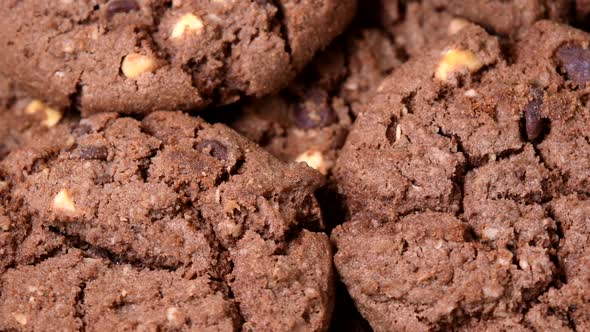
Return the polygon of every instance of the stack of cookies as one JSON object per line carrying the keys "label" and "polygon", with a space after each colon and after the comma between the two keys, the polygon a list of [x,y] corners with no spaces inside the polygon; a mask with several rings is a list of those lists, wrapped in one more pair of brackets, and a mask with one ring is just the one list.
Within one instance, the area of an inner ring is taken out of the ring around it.
{"label": "stack of cookies", "polygon": [[0,2],[0,218],[0,331],[590,331],[590,32],[590,0],[80,0],[4,0]]}

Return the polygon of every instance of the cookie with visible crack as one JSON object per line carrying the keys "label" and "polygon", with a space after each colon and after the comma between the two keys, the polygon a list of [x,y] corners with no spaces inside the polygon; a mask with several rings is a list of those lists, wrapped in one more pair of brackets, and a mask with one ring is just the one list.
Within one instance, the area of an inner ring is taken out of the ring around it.
{"label": "cookie with visible crack", "polygon": [[238,329],[240,321],[236,306],[219,283],[204,277],[191,280],[181,278],[178,274],[168,271],[156,271],[124,264],[113,264],[103,259],[88,257],[76,249],[66,254],[48,259],[36,265],[18,267],[9,270],[0,277],[3,292],[0,296],[0,329],[25,331],[48,330],[73,331],[85,330],[92,331],[117,330],[165,330],[233,331]]}
{"label": "cookie with visible crack", "polygon": [[[479,27],[466,23],[456,34],[432,46],[428,52],[402,65],[382,84],[367,110],[359,115],[336,163],[334,177],[348,204],[348,220],[331,234],[336,246],[335,265],[361,313],[377,331],[402,330],[479,330],[548,328],[543,318],[559,320],[565,329],[572,328],[567,317],[585,326],[588,316],[571,308],[581,307],[588,296],[589,281],[579,269],[586,265],[584,238],[590,235],[583,226],[571,226],[590,217],[580,205],[559,203],[564,195],[579,195],[580,200],[588,195],[590,140],[586,129],[590,124],[590,108],[587,103],[590,60],[590,35],[574,28],[549,21],[536,22],[513,46],[514,52],[508,60],[497,39]],[[567,217],[563,214],[571,207],[579,207]]]}
{"label": "cookie with visible crack", "polygon": [[238,304],[243,329],[285,331],[296,329],[318,331],[327,329],[333,304],[333,277],[330,246],[327,235],[317,232],[324,227],[314,192],[323,184],[322,175],[304,165],[283,163],[225,126],[208,124],[201,119],[177,112],[153,112],[141,121],[111,113],[102,113],[79,121],[57,140],[64,144],[57,150],[48,150],[34,142],[13,151],[0,163],[0,170],[10,182],[8,206],[22,202],[21,210],[27,211],[31,218],[66,238],[67,246],[82,249],[114,262],[173,272],[186,279],[210,278],[229,288]]}
{"label": "cookie with visible crack", "polygon": [[58,109],[77,106],[85,116],[99,112],[145,113],[151,110],[180,109],[201,109],[205,107],[231,103],[243,96],[262,96],[276,91],[286,85],[320,49],[343,30],[354,14],[356,0],[295,1],[291,0],[259,1],[218,0],[214,1],[189,0],[159,1],[122,0],[62,1],[50,4],[33,1],[2,1],[0,13],[5,19],[0,24],[3,33],[0,42],[4,50],[0,63],[0,73],[10,76],[26,91],[45,100]]}

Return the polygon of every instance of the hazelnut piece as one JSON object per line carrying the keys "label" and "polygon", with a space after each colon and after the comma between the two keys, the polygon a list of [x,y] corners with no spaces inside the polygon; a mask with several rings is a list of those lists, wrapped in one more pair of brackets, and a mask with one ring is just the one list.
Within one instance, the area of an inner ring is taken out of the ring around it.
{"label": "hazelnut piece", "polygon": [[53,209],[56,210],[68,212],[75,212],[76,208],[72,197],[66,189],[63,189],[54,197],[53,202]]}
{"label": "hazelnut piece", "polygon": [[298,162],[304,162],[310,167],[316,170],[325,175],[331,167],[331,162],[326,161],[322,153],[318,151],[308,150],[297,157],[295,161]]}
{"label": "hazelnut piece", "polygon": [[444,81],[448,80],[451,74],[456,71],[462,68],[467,68],[471,73],[481,68],[483,65],[475,53],[469,51],[450,49],[444,53],[443,58],[438,67],[435,74],[435,77],[440,80]]}
{"label": "hazelnut piece", "polygon": [[49,128],[53,127],[58,124],[61,119],[64,115],[59,111],[54,109],[48,106],[39,100],[35,99],[29,103],[25,110],[26,114],[37,114],[38,112],[42,112],[45,114],[45,118],[42,122],[43,125]]}
{"label": "hazelnut piece", "polygon": [[186,33],[197,33],[201,31],[204,27],[203,21],[199,18],[191,13],[186,13],[188,14],[183,15],[174,26],[171,34],[171,38],[176,39],[182,37]]}
{"label": "hazelnut piece", "polygon": [[151,57],[135,53],[129,53],[123,60],[121,65],[121,69],[124,75],[129,78],[135,78],[140,75],[147,72],[153,72],[157,67],[156,61]]}

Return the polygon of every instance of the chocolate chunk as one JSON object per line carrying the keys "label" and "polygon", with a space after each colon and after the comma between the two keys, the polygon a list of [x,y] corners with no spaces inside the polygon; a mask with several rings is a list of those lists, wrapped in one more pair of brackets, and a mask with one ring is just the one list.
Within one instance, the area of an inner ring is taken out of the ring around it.
{"label": "chocolate chunk", "polygon": [[135,11],[140,9],[138,3],[134,0],[112,0],[107,6],[106,12],[106,16],[107,20],[111,20],[113,16],[119,13],[127,13],[131,11]]}
{"label": "chocolate chunk", "polygon": [[583,46],[572,44],[562,46],[558,49],[556,55],[562,69],[567,76],[568,79],[580,85],[585,84],[590,80],[590,50],[582,47]]}
{"label": "chocolate chunk", "polygon": [[326,127],[337,122],[337,119],[330,105],[330,102],[326,91],[319,89],[309,90],[305,95],[304,101],[297,104],[294,108],[294,120],[297,127],[304,129],[309,129]]}
{"label": "chocolate chunk", "polygon": [[99,160],[106,160],[108,156],[108,150],[106,147],[102,146],[84,146],[79,149],[79,153],[78,155],[81,159],[90,160],[94,159]]}
{"label": "chocolate chunk", "polygon": [[203,142],[199,143],[196,147],[197,150],[207,153],[211,156],[224,161],[228,160],[228,153],[227,149],[223,144],[216,140],[204,140]]}
{"label": "chocolate chunk", "polygon": [[533,141],[539,137],[543,132],[545,127],[545,123],[541,116],[541,112],[543,105],[543,92],[540,90],[533,90],[533,100],[526,105],[524,112],[526,134],[529,141]]}

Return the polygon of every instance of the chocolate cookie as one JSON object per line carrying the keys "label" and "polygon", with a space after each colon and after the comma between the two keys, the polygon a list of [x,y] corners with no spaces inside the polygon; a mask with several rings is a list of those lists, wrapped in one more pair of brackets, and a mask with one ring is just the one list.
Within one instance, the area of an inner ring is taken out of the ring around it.
{"label": "chocolate cookie", "polygon": [[571,309],[584,306],[590,280],[581,272],[587,264],[584,239],[589,235],[580,221],[590,218],[583,203],[570,202],[576,197],[581,200],[588,195],[590,140],[585,129],[590,123],[590,109],[587,104],[590,59],[587,55],[590,34],[546,20],[533,25],[514,46],[515,53],[507,60],[496,39],[477,26],[466,24],[450,38],[432,47],[430,52],[414,58],[396,70],[379,88],[370,108],[359,115],[336,164],[334,176],[349,206],[349,220],[331,234],[337,247],[334,264],[360,310],[375,330],[530,330],[533,326],[545,330],[549,321],[557,321],[566,329],[587,324],[587,310]]}
{"label": "chocolate cookie", "polygon": [[[39,223],[65,238],[67,247],[81,248],[87,255],[99,257],[118,264],[126,264],[158,271],[174,272],[180,279],[212,280],[228,289],[224,301],[239,314],[237,325],[247,330],[325,330],[329,322],[333,303],[333,279],[330,244],[325,234],[313,232],[324,228],[314,193],[323,183],[321,175],[303,165],[283,163],[223,125],[209,125],[200,119],[176,112],[154,112],[140,121],[110,113],[98,114],[77,122],[49,148],[36,142],[14,149],[0,164],[0,170],[9,184],[6,195],[8,207],[27,212],[32,221]],[[147,308],[131,312],[110,313],[112,304],[102,302],[100,292],[121,291],[107,280],[94,288],[98,298],[92,302],[85,296],[87,308],[83,318],[100,330],[107,327],[121,328],[136,315],[151,315],[152,298],[138,298]],[[211,325],[207,316],[193,316],[179,309],[180,327]],[[182,298],[163,298],[154,319],[159,322],[169,303],[186,301]],[[117,285],[130,284],[134,277],[112,272]],[[42,316],[27,316],[27,324],[41,324]],[[148,281],[152,279],[170,283],[154,274],[145,276]],[[134,292],[141,293],[143,285],[135,285]],[[210,294],[204,289],[198,289],[199,294]]]}
{"label": "chocolate cookie", "polygon": [[270,1],[238,1],[232,0],[210,1],[183,0],[177,1],[97,0],[82,2],[41,3],[31,1],[2,1],[0,13],[5,18],[0,25],[3,32],[0,43],[5,48],[0,61],[0,73],[11,77],[28,92],[50,102],[55,108],[62,109],[74,105],[79,107],[84,115],[101,112],[145,113],[149,110],[166,109],[200,109],[206,106],[232,103],[244,95],[259,96],[273,92],[285,86],[321,48],[342,31],[354,14],[356,0],[294,1],[290,0]]}
{"label": "chocolate cookie", "polygon": [[378,85],[391,71],[405,60],[389,35],[375,24],[374,15],[369,16],[359,15],[346,33],[336,40],[309,65],[290,86],[277,95],[251,101],[242,106],[234,116],[221,120],[283,160],[304,162],[324,174],[328,174],[333,166],[355,116],[367,102]]}

